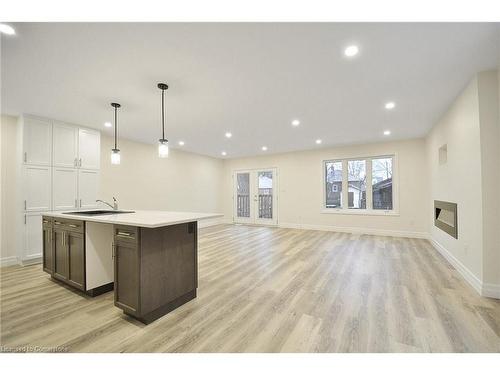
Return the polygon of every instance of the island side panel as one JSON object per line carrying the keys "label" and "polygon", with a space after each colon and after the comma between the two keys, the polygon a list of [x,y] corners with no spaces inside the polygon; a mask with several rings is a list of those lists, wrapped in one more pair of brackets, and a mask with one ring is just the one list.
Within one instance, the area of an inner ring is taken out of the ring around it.
{"label": "island side panel", "polygon": [[172,310],[196,296],[197,280],[197,221],[187,223],[156,228],[141,228],[141,260],[140,283],[141,315],[147,317],[145,320],[154,319]]}
{"label": "island side panel", "polygon": [[113,225],[100,223],[86,222],[86,276],[87,290],[91,290],[100,287],[104,285],[113,283],[114,279],[113,260],[112,256],[113,236]]}

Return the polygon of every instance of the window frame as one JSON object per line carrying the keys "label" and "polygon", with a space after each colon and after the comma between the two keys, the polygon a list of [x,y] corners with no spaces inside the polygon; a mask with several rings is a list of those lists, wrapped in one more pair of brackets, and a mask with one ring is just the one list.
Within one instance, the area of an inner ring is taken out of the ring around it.
{"label": "window frame", "polygon": [[[337,157],[326,159],[321,163],[322,169],[322,192],[321,213],[332,214],[362,215],[371,216],[399,216],[399,173],[397,153],[393,153],[365,156],[341,157]],[[392,210],[373,209],[372,169],[372,159],[392,158]],[[348,207],[348,160],[365,160],[366,174],[366,209],[353,209]],[[342,162],[342,199],[345,204],[340,208],[326,208],[326,164],[331,162]]]}

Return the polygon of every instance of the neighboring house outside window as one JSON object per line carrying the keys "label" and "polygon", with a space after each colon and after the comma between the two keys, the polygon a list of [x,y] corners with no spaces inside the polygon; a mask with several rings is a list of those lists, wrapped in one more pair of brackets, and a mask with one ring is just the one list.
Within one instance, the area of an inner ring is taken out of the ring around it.
{"label": "neighboring house outside window", "polygon": [[[394,156],[386,156],[324,161],[324,206],[325,212],[333,212],[346,213],[350,211],[354,213],[373,212],[377,211],[381,214],[394,212],[393,168]],[[345,198],[347,205],[343,204]],[[343,187],[347,190],[345,193]]]}

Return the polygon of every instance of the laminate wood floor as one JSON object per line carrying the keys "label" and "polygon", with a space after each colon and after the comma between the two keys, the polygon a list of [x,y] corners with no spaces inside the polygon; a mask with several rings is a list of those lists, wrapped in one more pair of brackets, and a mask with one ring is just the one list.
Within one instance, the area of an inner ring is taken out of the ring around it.
{"label": "laminate wood floor", "polygon": [[426,240],[260,227],[223,225],[201,230],[199,238],[199,297],[147,326],[129,318],[113,305],[113,292],[93,298],[77,293],[51,280],[39,265],[24,267],[9,267],[1,269],[1,344],[4,350],[28,346],[46,352],[55,347],[72,352],[500,352],[500,301],[480,297]]}

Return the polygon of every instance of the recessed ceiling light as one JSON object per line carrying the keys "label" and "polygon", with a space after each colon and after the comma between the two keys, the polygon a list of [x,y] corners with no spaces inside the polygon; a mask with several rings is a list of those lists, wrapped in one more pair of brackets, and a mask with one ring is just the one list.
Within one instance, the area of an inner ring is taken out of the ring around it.
{"label": "recessed ceiling light", "polygon": [[388,102],[385,104],[385,108],[389,110],[394,109],[396,105],[395,102],[390,101],[392,102]]}
{"label": "recessed ceiling light", "polygon": [[267,151],[268,150],[267,146],[262,146],[261,150],[262,148],[262,151]]}
{"label": "recessed ceiling light", "polygon": [[349,45],[344,51],[345,56],[349,57],[353,57],[359,53],[359,47],[355,45]]}
{"label": "recessed ceiling light", "polygon": [[6,24],[0,24],[0,32],[7,35],[15,35],[15,30],[10,26]]}
{"label": "recessed ceiling light", "polygon": [[184,146],[185,142],[183,141],[179,141],[178,144],[180,146]]}
{"label": "recessed ceiling light", "polygon": [[222,156],[226,156],[228,154],[224,151],[222,151],[221,154]]}
{"label": "recessed ceiling light", "polygon": [[300,121],[298,119],[294,119],[296,120],[293,120],[291,124],[292,124],[292,126],[296,127],[300,125]]}
{"label": "recessed ceiling light", "polygon": [[225,135],[226,138],[231,138],[232,137],[232,133],[230,132],[226,132]]}
{"label": "recessed ceiling light", "polygon": [[110,122],[106,122],[105,121],[104,126],[108,128],[112,127],[112,123]]}
{"label": "recessed ceiling light", "polygon": [[322,140],[320,139],[318,139],[314,142],[317,144],[321,144],[322,142]]}
{"label": "recessed ceiling light", "polygon": [[386,136],[391,134],[391,131],[390,130],[386,130],[382,133],[385,135],[386,135]]}

